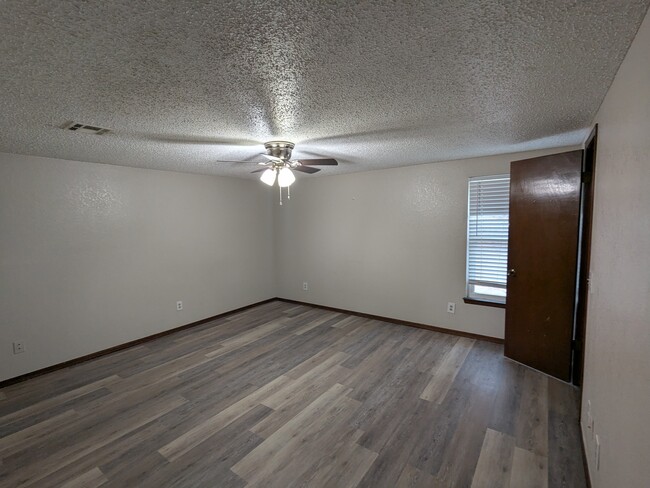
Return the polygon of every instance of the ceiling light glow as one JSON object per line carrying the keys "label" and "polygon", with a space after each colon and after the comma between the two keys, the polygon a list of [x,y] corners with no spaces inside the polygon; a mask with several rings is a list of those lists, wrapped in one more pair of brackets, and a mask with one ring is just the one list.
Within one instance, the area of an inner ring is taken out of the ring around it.
{"label": "ceiling light glow", "polygon": [[[260,180],[264,183],[269,186],[273,186],[274,183],[276,178],[276,170],[271,168],[270,168],[265,171],[261,174]],[[279,177],[278,180],[279,182]]]}
{"label": "ceiling light glow", "polygon": [[278,179],[278,185],[281,187],[289,187],[296,179],[293,173],[289,167],[286,166],[279,170]]}

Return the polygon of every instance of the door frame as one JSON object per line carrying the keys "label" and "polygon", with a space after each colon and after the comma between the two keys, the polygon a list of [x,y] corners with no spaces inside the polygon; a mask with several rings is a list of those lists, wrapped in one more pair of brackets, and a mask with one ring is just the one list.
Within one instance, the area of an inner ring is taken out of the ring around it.
{"label": "door frame", "polygon": [[578,257],[578,270],[576,284],[576,298],[573,343],[572,378],[572,383],[578,387],[582,385],[583,380],[586,332],[590,275],[590,265],[593,219],[593,208],[595,184],[595,168],[596,164],[598,125],[596,124],[584,144],[582,172],[583,180],[581,199]]}

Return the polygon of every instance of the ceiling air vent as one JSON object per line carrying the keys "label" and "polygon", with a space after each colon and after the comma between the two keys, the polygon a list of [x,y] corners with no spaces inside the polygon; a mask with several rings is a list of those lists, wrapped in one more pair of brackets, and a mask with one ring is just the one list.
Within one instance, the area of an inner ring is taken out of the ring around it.
{"label": "ceiling air vent", "polygon": [[78,123],[71,121],[66,123],[61,127],[64,129],[81,133],[100,135],[106,134],[109,130],[109,129],[88,125]]}

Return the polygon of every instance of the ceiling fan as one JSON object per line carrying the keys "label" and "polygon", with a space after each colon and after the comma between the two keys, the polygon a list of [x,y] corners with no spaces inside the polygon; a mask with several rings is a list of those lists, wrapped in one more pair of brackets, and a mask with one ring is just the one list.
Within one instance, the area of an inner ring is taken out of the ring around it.
{"label": "ceiling fan", "polygon": [[[260,179],[264,183],[270,186],[274,185],[276,181],[280,190],[280,204],[282,204],[282,188],[287,188],[287,196],[290,200],[290,192],[289,188],[296,178],[292,171],[296,171],[311,174],[321,171],[313,166],[334,166],[338,165],[337,159],[329,158],[323,158],[292,160],[291,155],[295,145],[294,143],[285,141],[269,141],[264,144],[267,153],[262,155],[269,160],[258,164],[264,167],[251,172],[254,173],[262,173]],[[253,163],[250,161],[216,161],[222,162]]]}

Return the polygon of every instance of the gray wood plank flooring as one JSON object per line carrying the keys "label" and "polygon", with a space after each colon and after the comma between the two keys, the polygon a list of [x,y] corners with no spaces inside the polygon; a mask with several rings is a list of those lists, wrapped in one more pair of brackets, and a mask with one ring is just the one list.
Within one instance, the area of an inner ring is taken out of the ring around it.
{"label": "gray wood plank flooring", "polygon": [[77,487],[505,487],[581,487],[585,486],[577,414],[577,391],[570,386],[503,358],[501,345],[371,320],[277,300],[145,343],[138,346],[4,388],[0,393],[0,486]]}

